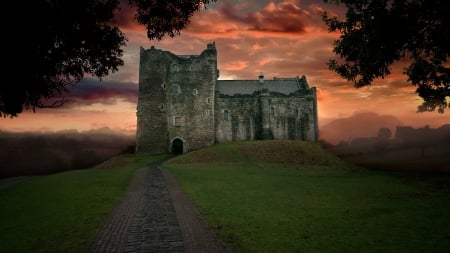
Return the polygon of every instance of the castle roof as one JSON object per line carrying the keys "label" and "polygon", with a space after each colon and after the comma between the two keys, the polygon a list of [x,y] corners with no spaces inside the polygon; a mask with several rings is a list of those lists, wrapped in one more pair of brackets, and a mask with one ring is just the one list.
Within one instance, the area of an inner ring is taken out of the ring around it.
{"label": "castle roof", "polygon": [[271,92],[275,92],[283,94],[288,95],[295,92],[299,90],[309,90],[309,87],[307,83],[306,79],[303,75],[301,78],[297,77],[293,78],[276,78],[276,77],[272,80],[263,80],[261,83],[261,80],[216,80],[216,89],[220,94],[232,96],[238,94],[246,95],[250,95],[257,91],[265,89]]}

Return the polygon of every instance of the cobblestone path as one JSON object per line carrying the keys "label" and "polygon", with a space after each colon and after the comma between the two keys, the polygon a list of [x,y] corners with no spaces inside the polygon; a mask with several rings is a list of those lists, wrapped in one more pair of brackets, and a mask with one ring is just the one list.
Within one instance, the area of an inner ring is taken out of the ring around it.
{"label": "cobblestone path", "polygon": [[131,183],[127,193],[122,202],[116,209],[104,225],[91,249],[92,253],[213,253],[229,253],[233,251],[226,248],[209,229],[199,213],[186,197],[179,187],[174,177],[167,171],[162,171],[159,166],[162,161],[150,164],[138,171]]}
{"label": "cobblestone path", "polygon": [[151,252],[158,253],[184,253],[184,247],[182,234],[179,226],[174,208],[161,170],[156,166],[149,166],[147,176],[145,190],[142,201],[133,221],[128,231],[128,236],[124,252],[137,253]]}

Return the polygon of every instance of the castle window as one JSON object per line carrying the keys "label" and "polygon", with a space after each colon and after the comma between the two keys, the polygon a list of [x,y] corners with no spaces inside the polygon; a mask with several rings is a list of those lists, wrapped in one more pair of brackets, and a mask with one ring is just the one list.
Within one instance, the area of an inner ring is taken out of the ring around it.
{"label": "castle window", "polygon": [[197,89],[193,89],[193,95],[196,96],[198,95],[198,90]]}
{"label": "castle window", "polygon": [[166,108],[164,103],[161,103],[159,106],[160,111],[165,111]]}
{"label": "castle window", "polygon": [[270,108],[270,115],[273,116],[275,115],[275,109],[272,105]]}
{"label": "castle window", "polygon": [[182,117],[176,116],[178,117],[174,117],[174,126],[177,127],[181,127],[183,123],[183,117]]}
{"label": "castle window", "polygon": [[172,85],[172,95],[179,95],[181,93],[180,88],[180,86],[176,84]]}
{"label": "castle window", "polygon": [[162,90],[165,91],[166,91],[167,87],[166,83],[164,81],[161,85]]}
{"label": "castle window", "polygon": [[171,67],[171,71],[173,72],[177,72],[178,70],[178,65],[176,64],[172,64]]}
{"label": "castle window", "polygon": [[224,121],[228,121],[229,119],[229,110],[224,110],[223,113],[223,119]]}
{"label": "castle window", "polygon": [[207,103],[210,104],[212,103],[212,101],[210,97],[209,96],[206,100]]}
{"label": "castle window", "polygon": [[211,115],[211,111],[208,109],[206,109],[205,112],[205,116],[210,116]]}

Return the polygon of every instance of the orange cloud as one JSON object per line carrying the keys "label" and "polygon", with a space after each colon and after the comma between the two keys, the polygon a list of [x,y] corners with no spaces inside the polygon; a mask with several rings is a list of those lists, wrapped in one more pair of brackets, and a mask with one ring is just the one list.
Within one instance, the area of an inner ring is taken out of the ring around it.
{"label": "orange cloud", "polygon": [[225,65],[224,69],[227,70],[234,71],[238,70],[242,70],[248,67],[248,65],[249,65],[247,61],[234,61],[236,62],[231,62]]}

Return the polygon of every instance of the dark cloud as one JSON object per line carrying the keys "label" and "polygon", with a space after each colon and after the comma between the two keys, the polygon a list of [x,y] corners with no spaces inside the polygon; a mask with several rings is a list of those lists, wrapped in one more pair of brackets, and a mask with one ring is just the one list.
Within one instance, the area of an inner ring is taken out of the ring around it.
{"label": "dark cloud", "polygon": [[69,104],[76,105],[88,105],[96,103],[111,104],[116,104],[118,99],[121,99],[131,103],[137,103],[138,85],[134,83],[129,83],[113,81],[100,81],[92,79],[84,79],[74,87],[67,95],[67,99],[72,102]]}
{"label": "dark cloud", "polygon": [[308,12],[299,7],[295,2],[288,1],[284,1],[276,4],[272,2],[267,5],[262,9],[253,12],[249,11],[243,14],[238,7],[239,6],[226,1],[218,7],[218,12],[225,17],[227,20],[245,25],[248,31],[276,32],[289,33],[306,33],[306,21],[309,17]]}

